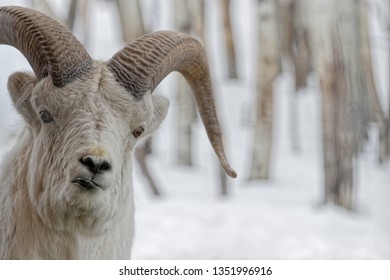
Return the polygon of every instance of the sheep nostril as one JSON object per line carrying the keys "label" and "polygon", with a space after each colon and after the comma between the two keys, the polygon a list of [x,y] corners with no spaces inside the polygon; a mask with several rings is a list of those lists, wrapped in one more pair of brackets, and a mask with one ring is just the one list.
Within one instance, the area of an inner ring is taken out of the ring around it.
{"label": "sheep nostril", "polygon": [[105,159],[102,159],[98,157],[92,156],[86,156],[82,158],[81,157],[80,162],[88,168],[91,172],[95,173],[99,173],[105,171],[107,171],[111,169],[111,165],[109,161]]}
{"label": "sheep nostril", "polygon": [[82,164],[83,164],[89,168],[90,169],[94,169],[95,167],[95,165],[91,157],[87,156],[85,157],[84,157],[80,160]]}

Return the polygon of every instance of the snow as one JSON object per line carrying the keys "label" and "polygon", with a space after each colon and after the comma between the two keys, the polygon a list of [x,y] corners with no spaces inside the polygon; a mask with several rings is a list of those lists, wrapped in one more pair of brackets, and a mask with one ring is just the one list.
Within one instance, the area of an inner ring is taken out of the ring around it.
{"label": "snow", "polygon": [[[217,17],[209,19],[215,11],[217,1],[209,1],[208,6],[209,48],[220,117],[224,131],[228,157],[239,176],[236,180],[229,179],[229,194],[226,198],[219,195],[219,167],[201,123],[194,124],[194,168],[175,165],[175,112],[176,102],[174,93],[175,75],[170,75],[157,89],[158,93],[167,96],[171,100],[170,111],[163,125],[156,133],[154,139],[154,153],[148,160],[163,193],[161,198],[153,197],[136,163],[134,173],[136,208],[136,235],[133,251],[133,258],[138,259],[390,259],[390,163],[381,165],[377,163],[378,147],[377,127],[373,124],[370,128],[370,137],[356,163],[357,211],[349,212],[334,206],[321,204],[323,187],[320,106],[318,83],[315,76],[311,76],[309,86],[298,98],[300,129],[301,153],[292,152],[290,142],[289,119],[289,86],[293,80],[289,73],[283,73],[275,84],[275,122],[272,176],[270,181],[247,182],[251,153],[252,129],[250,119],[256,83],[254,73],[254,22],[251,1],[234,1],[235,11],[249,16],[233,18],[239,23],[237,34],[241,40],[238,45],[240,80],[232,81],[224,79],[224,51],[220,49],[221,27]],[[0,157],[12,144],[9,136],[20,121],[12,106],[6,90],[6,79],[12,72],[30,68],[25,59],[15,50],[7,46],[0,47]],[[107,1],[96,1],[93,6],[91,42],[88,48],[94,58],[107,59],[122,46],[115,25],[113,6]],[[384,104],[388,104],[389,51],[374,48],[373,53],[379,93]],[[169,11],[163,11],[161,18],[165,29],[169,28]],[[1,4],[23,4],[28,1],[5,1]],[[384,33],[374,24],[376,34]],[[145,7],[154,7],[147,0]],[[60,1],[56,1],[56,7],[61,8]]]}
{"label": "snow", "polygon": [[[320,204],[322,197],[322,181],[320,143],[318,139],[321,131],[313,125],[319,117],[314,115],[318,110],[318,94],[308,93],[300,97],[301,114],[303,138],[304,144],[303,151],[299,154],[292,153],[288,142],[287,127],[280,122],[287,122],[286,93],[281,92],[279,97],[278,120],[276,130],[275,156],[272,181],[266,182],[247,182],[245,177],[250,153],[248,142],[251,132],[249,127],[244,128],[239,136],[229,135],[231,147],[237,149],[232,158],[233,167],[238,166],[239,179],[229,181],[231,194],[226,199],[219,196],[215,161],[211,160],[210,147],[202,151],[202,160],[195,170],[175,166],[169,161],[164,162],[165,155],[162,150],[149,161],[164,187],[164,197],[160,199],[151,197],[148,190],[144,188],[142,178],[136,177],[136,237],[133,257],[137,259],[345,259],[386,259],[390,258],[389,185],[390,174],[386,166],[379,166],[371,153],[375,152],[375,143],[367,143],[366,151],[357,163],[359,173],[357,187],[358,210],[353,213],[331,206],[324,206]],[[229,102],[225,109],[235,115],[236,105],[243,102]],[[207,142],[207,140],[199,137],[198,141]],[[226,94],[235,95],[227,89]]]}

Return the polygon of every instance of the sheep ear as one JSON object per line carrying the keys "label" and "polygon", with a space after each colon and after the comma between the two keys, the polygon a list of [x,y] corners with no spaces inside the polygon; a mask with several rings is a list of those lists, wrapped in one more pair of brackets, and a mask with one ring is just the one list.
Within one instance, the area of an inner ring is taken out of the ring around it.
{"label": "sheep ear", "polygon": [[151,130],[153,130],[157,129],[165,118],[167,114],[169,105],[169,103],[168,99],[162,96],[158,95],[152,95],[152,101],[154,108],[154,112]]}
{"label": "sheep ear", "polygon": [[37,82],[35,75],[28,73],[20,72],[16,72],[11,75],[8,80],[8,89],[12,100],[16,109],[23,117],[28,123],[32,125],[36,121],[37,117],[36,113],[32,107],[30,99],[31,99],[32,92]]}

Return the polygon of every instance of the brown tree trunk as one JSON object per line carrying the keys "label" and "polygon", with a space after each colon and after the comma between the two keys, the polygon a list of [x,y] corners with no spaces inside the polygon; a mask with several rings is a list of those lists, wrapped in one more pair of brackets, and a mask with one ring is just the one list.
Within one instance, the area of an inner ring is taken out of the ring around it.
{"label": "brown tree trunk", "polygon": [[76,17],[77,9],[77,4],[78,0],[71,0],[68,13],[67,21],[67,25],[69,29],[73,31],[74,29],[74,25]]}
{"label": "brown tree trunk", "polygon": [[147,163],[147,158],[150,152],[151,144],[152,139],[149,137],[143,144],[135,149],[135,155],[138,163],[141,169],[143,175],[147,181],[150,188],[152,192],[155,196],[160,196],[161,194],[157,185],[150,171],[149,166]]}
{"label": "brown tree trunk", "polygon": [[249,176],[250,180],[268,180],[270,175],[270,170],[273,133],[273,82],[269,82],[263,85],[259,83],[257,87],[256,117],[256,121],[253,150],[252,153],[252,163]]}
{"label": "brown tree trunk", "polygon": [[186,0],[189,1],[189,6],[191,13],[191,27],[194,36],[198,37],[200,41],[202,41],[204,46],[206,46],[206,40],[204,27],[205,25],[205,0]]}
{"label": "brown tree trunk", "polygon": [[357,24],[359,32],[359,35],[361,63],[360,67],[362,72],[364,87],[367,93],[367,98],[369,118],[372,121],[376,121],[379,129],[379,139],[380,143],[379,160],[381,163],[386,157],[386,118],[383,110],[380,101],[376,88],[372,66],[371,52],[368,25],[367,4],[366,0],[357,0]]}
{"label": "brown tree trunk", "polygon": [[360,63],[361,55],[358,47],[357,10],[356,2],[352,0],[337,1],[333,0],[319,0],[311,7],[314,20],[312,24],[312,45],[314,64],[320,79],[321,86],[323,129],[323,153],[324,157],[325,203],[332,203],[353,211],[355,207],[354,186],[354,159],[359,149],[366,125],[367,120],[364,111],[364,96]]}
{"label": "brown tree trunk", "polygon": [[299,101],[298,97],[300,90],[306,87],[306,80],[310,70],[310,52],[308,38],[307,7],[306,0],[279,0],[281,40],[281,50],[283,58],[283,69],[294,74],[294,86],[290,88],[289,101],[289,126],[291,139],[291,143],[293,151],[299,151],[301,146],[299,137],[300,131],[298,118],[299,108]]}
{"label": "brown tree trunk", "polygon": [[301,148],[299,137],[300,129],[298,118],[299,109],[298,96],[300,92],[307,86],[307,78],[310,72],[311,65],[310,58],[310,50],[309,45],[308,32],[305,18],[307,18],[303,8],[305,0],[298,0],[294,2],[293,10],[294,28],[293,37],[294,37],[292,49],[293,49],[293,57],[294,73],[295,89],[291,105],[290,130],[292,140],[292,146],[294,151],[299,151]]}
{"label": "brown tree trunk", "polygon": [[89,41],[89,19],[90,21],[89,14],[89,4],[90,4],[89,0],[71,0],[66,21],[68,28],[73,31],[77,16],[81,22],[81,29],[82,33],[80,39],[84,45],[88,45]]}
{"label": "brown tree trunk", "polygon": [[263,179],[268,179],[270,175],[270,169],[272,149],[273,119],[273,83],[275,79],[280,71],[279,31],[278,22],[278,6],[275,0],[262,0],[258,2],[258,58],[257,81],[256,121],[252,154],[252,162],[249,176],[249,180]]}
{"label": "brown tree trunk", "polygon": [[[192,166],[192,125],[194,121],[195,113],[195,104],[191,94],[191,90],[182,76],[177,75],[177,99],[178,103],[177,110],[177,122],[178,126],[177,137],[177,155],[179,164],[187,165]],[[192,29],[191,20],[191,12],[189,4],[189,1],[177,0],[175,2],[175,29],[185,33],[190,34]]]}
{"label": "brown tree trunk", "polygon": [[[387,159],[390,158],[390,117],[389,118],[388,116],[385,132],[385,154],[384,152],[385,156],[383,156]],[[390,116],[390,112],[389,111],[389,116]]]}
{"label": "brown tree trunk", "polygon": [[115,1],[119,15],[123,40],[124,42],[128,43],[137,38],[145,34],[145,30],[141,8],[139,0],[115,0]]}
{"label": "brown tree trunk", "polygon": [[307,77],[310,72],[311,68],[310,53],[311,53],[309,44],[308,31],[308,5],[307,1],[311,0],[295,0],[293,7],[293,24],[294,28],[293,37],[293,54],[295,74],[295,83],[296,91],[303,88],[307,86]]}
{"label": "brown tree trunk", "polygon": [[231,19],[230,13],[231,11],[231,0],[221,0],[221,8],[223,20],[225,38],[227,50],[228,74],[229,79],[238,79],[237,70],[236,55],[234,38]]}

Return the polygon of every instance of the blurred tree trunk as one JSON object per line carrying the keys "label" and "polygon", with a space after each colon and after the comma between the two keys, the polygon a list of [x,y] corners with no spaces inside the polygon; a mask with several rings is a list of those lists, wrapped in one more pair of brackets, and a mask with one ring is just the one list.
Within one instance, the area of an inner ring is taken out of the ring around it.
{"label": "blurred tree trunk", "polygon": [[78,13],[79,15],[79,20],[81,20],[81,29],[82,35],[81,33],[78,37],[81,42],[85,45],[87,46],[89,42],[89,31],[90,29],[89,24],[90,20],[89,13],[90,1],[88,0],[71,0],[69,7],[68,14],[66,21],[66,23],[68,27],[73,32],[75,28],[75,24]]}
{"label": "blurred tree trunk", "polygon": [[[296,69],[295,60],[294,37],[295,29],[294,31],[295,14],[294,12],[296,3],[292,0],[279,0],[280,28],[280,38],[282,61],[282,67],[284,72],[291,73],[296,76],[298,69]],[[288,88],[289,118],[289,127],[291,144],[293,151],[300,151],[299,131],[298,112],[299,112],[298,105],[298,95],[297,84],[295,80],[294,85]]]}
{"label": "blurred tree trunk", "polygon": [[[388,108],[387,121],[385,134],[386,142],[385,154],[387,159],[389,159],[390,157],[390,88],[389,86],[388,99]],[[390,36],[390,19],[388,19],[388,23],[387,30],[388,36]],[[388,4],[388,5],[390,9],[390,0]],[[389,66],[390,64],[390,54],[389,56]]]}
{"label": "blurred tree trunk", "polygon": [[357,0],[358,10],[358,28],[360,31],[359,36],[361,44],[360,48],[361,52],[361,66],[364,85],[367,92],[369,108],[369,120],[378,122],[380,147],[379,156],[379,160],[380,162],[384,161],[390,151],[387,150],[386,135],[386,117],[379,98],[376,88],[372,66],[372,62],[371,53],[368,21],[367,0]]}
{"label": "blurred tree trunk", "polygon": [[292,5],[293,15],[293,44],[292,48],[295,80],[295,95],[293,96],[294,100],[292,104],[292,113],[290,119],[290,130],[292,137],[292,144],[293,150],[298,151],[300,150],[299,131],[300,133],[298,115],[299,110],[298,95],[307,85],[307,78],[311,70],[310,51],[308,33],[308,24],[307,1],[311,0],[295,0]]}
{"label": "blurred tree trunk", "polygon": [[332,203],[350,210],[355,209],[354,186],[354,160],[362,144],[362,140],[366,135],[369,108],[368,103],[373,93],[366,92],[372,90],[367,79],[367,68],[362,66],[362,63],[368,63],[367,58],[363,54],[365,50],[361,46],[361,33],[363,21],[362,21],[359,1],[353,0],[338,1],[334,0],[318,0],[311,3],[312,23],[312,48],[314,64],[320,79],[322,103],[323,135],[324,174],[325,186],[325,203]]}
{"label": "blurred tree trunk", "polygon": [[369,30],[368,25],[367,4],[367,0],[357,0],[357,28],[359,31],[358,35],[360,44],[359,47],[361,59],[361,65],[363,81],[369,98],[369,119],[372,121],[377,121],[380,126],[384,126],[385,118],[384,112],[381,106],[380,101],[378,96],[374,79],[374,75],[372,67],[372,63],[370,43]]}
{"label": "blurred tree trunk", "polygon": [[280,71],[279,31],[278,22],[278,5],[276,1],[270,0],[258,0],[258,22],[257,26],[258,30],[258,53],[257,76],[257,82],[256,121],[254,137],[251,168],[250,169],[249,180],[262,179],[268,179],[270,169],[272,145],[273,123],[273,84],[275,79]]}
{"label": "blurred tree trunk", "polygon": [[191,12],[191,25],[193,33],[193,35],[197,37],[202,41],[204,46],[206,47],[206,40],[204,28],[205,24],[205,1],[203,0],[190,0],[192,1],[186,0],[189,1],[189,8]]}
{"label": "blurred tree trunk", "polygon": [[310,72],[311,68],[310,54],[311,52],[309,44],[308,32],[308,16],[308,1],[312,0],[295,0],[293,3],[293,21],[294,31],[293,36],[294,40],[293,43],[293,47],[295,75],[295,83],[296,91],[303,88],[307,86],[307,77]]}
{"label": "blurred tree trunk", "polygon": [[279,18],[280,24],[279,22],[280,33],[279,31],[280,37],[280,47],[282,59],[282,66],[284,71],[293,72],[293,65],[292,65],[294,53],[293,47],[294,37],[294,12],[295,4],[293,0],[278,0],[279,4]]}
{"label": "blurred tree trunk", "polygon": [[[184,78],[178,75],[177,97],[178,103],[178,113],[177,120],[178,124],[177,155],[179,164],[187,165],[191,166],[193,161],[192,156],[192,126],[195,116],[195,104],[191,94],[191,90]],[[175,2],[175,29],[185,33],[190,34],[192,29],[191,20],[191,13],[189,5],[189,1],[177,0]]]}
{"label": "blurred tree trunk", "polygon": [[220,0],[221,4],[221,10],[223,19],[225,39],[227,50],[228,72],[228,77],[231,79],[238,79],[237,70],[236,57],[235,44],[232,26],[231,15],[231,0]]}
{"label": "blurred tree trunk", "polygon": [[[387,121],[385,133],[385,157],[386,159],[390,158],[390,112],[389,113],[389,118],[388,116]],[[388,110],[390,111],[390,109]]]}
{"label": "blurred tree trunk", "polygon": [[[390,110],[389,108],[388,116],[386,120],[385,126],[384,137],[383,135],[384,141],[384,145],[383,149],[384,151],[384,155],[383,160],[389,160],[390,158]],[[390,92],[389,95],[390,97]],[[390,104],[389,105],[390,107]]]}
{"label": "blurred tree trunk", "polygon": [[[389,85],[388,92],[388,110],[386,128],[385,134],[386,142],[385,154],[387,159],[389,159],[390,157],[390,87]],[[389,37],[390,35],[390,19],[387,19],[387,31]],[[390,8],[390,0],[388,3],[388,7]],[[390,64],[390,54],[389,56],[389,66]]]}
{"label": "blurred tree trunk", "polygon": [[[388,89],[388,108],[387,121],[385,135],[386,141],[386,145],[385,154],[387,159],[389,159],[390,157],[390,86]],[[388,17],[387,19],[387,33],[389,37],[390,35],[390,20]],[[390,0],[389,0],[386,6],[389,8],[390,8]],[[390,54],[389,56],[389,66],[390,64]],[[388,8],[387,11],[389,10]]]}
{"label": "blurred tree trunk", "polygon": [[72,31],[74,30],[74,25],[76,17],[77,10],[77,6],[78,0],[71,0],[68,13],[67,24],[68,28]]}
{"label": "blurred tree trunk", "polygon": [[135,155],[138,163],[141,169],[141,171],[143,175],[147,181],[150,188],[152,192],[155,196],[160,196],[161,194],[153,176],[149,169],[149,165],[147,163],[147,158],[151,151],[152,139],[151,137],[148,137],[142,145],[136,147],[135,150]]}
{"label": "blurred tree trunk", "polygon": [[115,1],[119,15],[120,21],[123,40],[124,42],[128,43],[137,38],[145,34],[146,33],[144,25],[141,7],[139,0],[115,0]]}
{"label": "blurred tree trunk", "polygon": [[299,108],[298,95],[301,89],[306,88],[306,82],[310,69],[310,52],[308,39],[307,10],[307,5],[306,0],[279,0],[280,18],[281,49],[283,60],[283,69],[294,74],[294,86],[290,90],[289,108],[290,107],[289,115],[291,142],[293,151],[300,151],[299,130],[299,122],[298,118]]}

